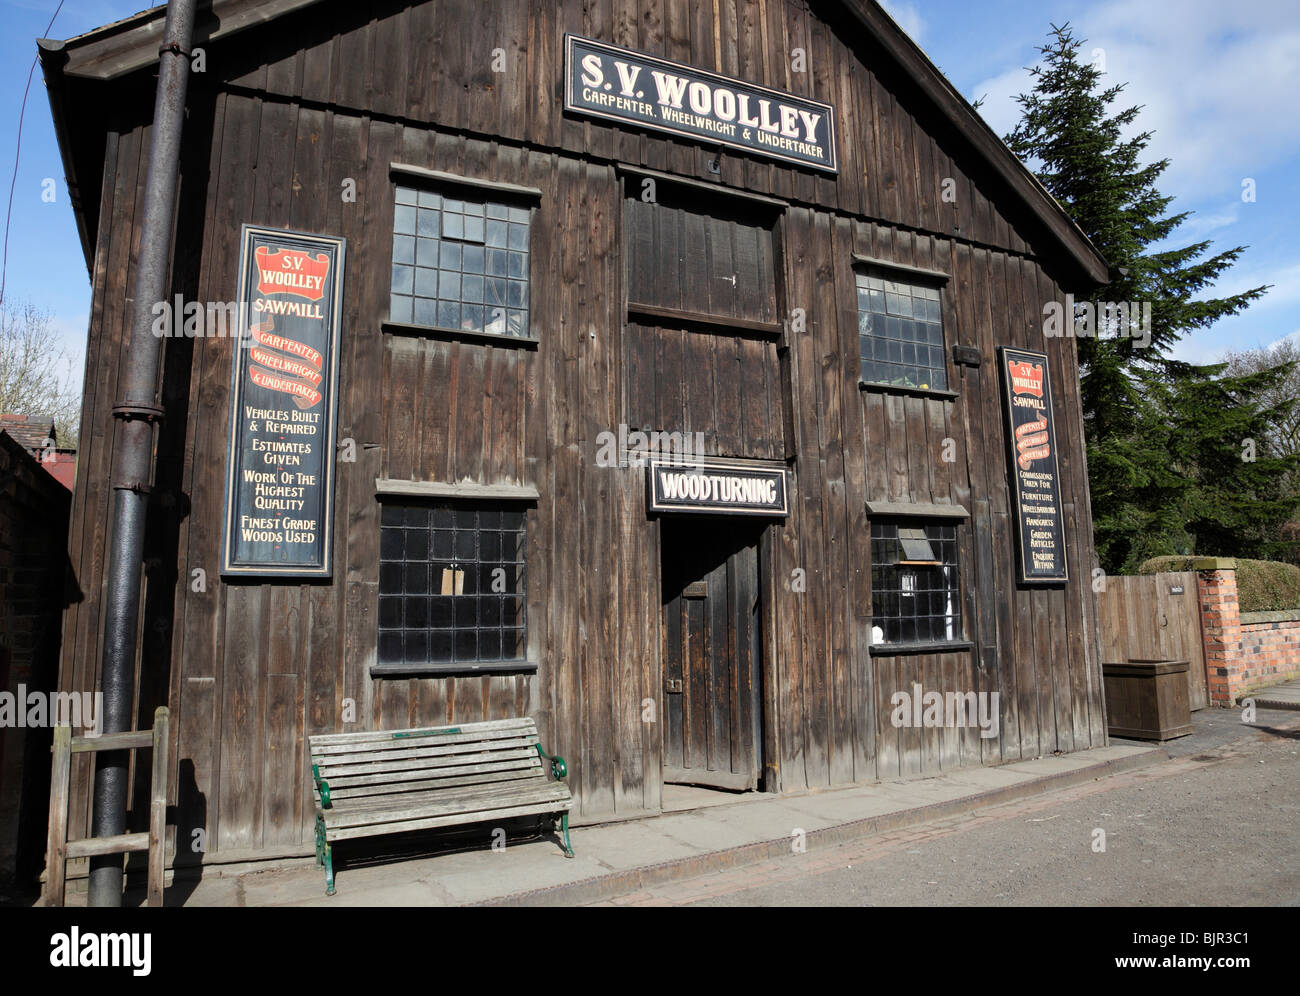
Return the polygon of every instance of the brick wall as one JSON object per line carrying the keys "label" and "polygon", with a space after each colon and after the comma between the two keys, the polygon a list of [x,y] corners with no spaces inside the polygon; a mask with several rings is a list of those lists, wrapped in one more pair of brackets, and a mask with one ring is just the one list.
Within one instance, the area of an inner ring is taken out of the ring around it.
{"label": "brick wall", "polygon": [[[52,476],[20,445],[0,431],[0,690],[16,696],[20,684],[30,691],[53,691],[57,678],[61,618],[66,579],[70,492]],[[0,881],[27,881],[42,868],[48,795],[50,730],[0,727]]]}
{"label": "brick wall", "polygon": [[1300,677],[1300,611],[1282,612],[1240,613],[1234,561],[1208,559],[1197,567],[1202,630],[1205,650],[1208,692],[1211,705],[1231,707],[1247,692]]}
{"label": "brick wall", "polygon": [[1241,615],[1241,640],[1238,695],[1264,687],[1300,677],[1300,611],[1247,613]]}
{"label": "brick wall", "polygon": [[1233,705],[1233,690],[1238,682],[1241,634],[1235,568],[1201,570],[1197,571],[1202,628],[1205,650],[1208,695],[1211,705],[1226,706]]}

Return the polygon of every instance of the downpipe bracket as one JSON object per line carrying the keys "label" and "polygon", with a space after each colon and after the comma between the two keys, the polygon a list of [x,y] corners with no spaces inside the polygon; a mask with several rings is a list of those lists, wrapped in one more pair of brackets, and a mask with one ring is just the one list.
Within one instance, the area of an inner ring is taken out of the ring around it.
{"label": "downpipe bracket", "polygon": [[161,422],[165,416],[165,411],[161,406],[138,402],[125,402],[115,405],[111,410],[112,417],[123,420],[140,419],[152,422]]}

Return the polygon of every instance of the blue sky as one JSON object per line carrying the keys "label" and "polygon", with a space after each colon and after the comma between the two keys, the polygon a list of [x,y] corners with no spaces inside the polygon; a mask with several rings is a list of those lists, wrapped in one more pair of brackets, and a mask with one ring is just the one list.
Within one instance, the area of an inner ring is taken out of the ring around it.
{"label": "blue sky", "polygon": [[[1211,362],[1229,348],[1255,347],[1300,334],[1300,113],[1300,6],[1293,0],[1046,0],[890,0],[884,5],[969,100],[986,97],[981,112],[1000,135],[1018,120],[1013,95],[1029,88],[1027,72],[1052,22],[1069,22],[1088,43],[1085,50],[1103,49],[1109,79],[1128,82],[1127,102],[1145,105],[1137,125],[1156,132],[1148,152],[1173,161],[1160,186],[1176,197],[1172,208],[1196,212],[1173,241],[1183,243],[1208,238],[1221,248],[1241,244],[1251,247],[1216,289],[1224,294],[1267,283],[1275,288],[1250,310],[1184,340],[1176,353],[1195,362]],[[68,200],[40,70],[33,79],[23,130],[8,248],[7,298],[30,300],[51,311],[80,376],[91,292]],[[44,33],[58,0],[0,0],[0,172],[5,196],[11,176],[23,90],[36,48],[33,40]],[[142,10],[139,0],[66,0],[49,35],[66,38]],[[42,181],[56,180],[56,202],[42,201]],[[1242,180],[1255,181],[1256,201],[1242,202]]]}

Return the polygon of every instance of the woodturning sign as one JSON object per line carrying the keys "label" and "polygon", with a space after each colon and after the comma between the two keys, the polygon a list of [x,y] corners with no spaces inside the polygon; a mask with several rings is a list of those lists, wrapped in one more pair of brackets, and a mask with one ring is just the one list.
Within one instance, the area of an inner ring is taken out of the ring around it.
{"label": "woodturning sign", "polygon": [[784,516],[788,513],[785,469],[778,467],[761,467],[742,462],[712,461],[693,464],[653,459],[649,463],[649,512],[714,512],[749,515]]}
{"label": "woodturning sign", "polygon": [[1016,511],[1020,584],[1068,582],[1068,573],[1049,372],[1046,354],[1000,346],[999,351],[1013,496]]}
{"label": "woodturning sign", "polygon": [[668,132],[714,145],[725,145],[763,156],[838,173],[833,108],[828,104],[755,85],[572,35],[566,35],[565,109],[626,124]]}
{"label": "woodturning sign", "polygon": [[222,563],[222,574],[330,577],[338,349],[345,239],[244,226],[239,270],[239,336],[234,354]]}

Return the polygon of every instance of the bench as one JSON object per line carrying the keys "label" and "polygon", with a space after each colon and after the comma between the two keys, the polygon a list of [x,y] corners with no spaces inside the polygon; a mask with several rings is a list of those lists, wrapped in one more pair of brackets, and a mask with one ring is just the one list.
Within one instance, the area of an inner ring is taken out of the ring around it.
{"label": "bench", "polygon": [[540,745],[535,721],[528,717],[433,728],[318,735],[308,738],[316,803],[316,862],[326,870],[327,895],[335,894],[332,845],[339,841],[441,827],[503,820],[534,814],[552,814],[558,819],[566,857],[574,857],[569,838],[568,816],[573,796],[562,780],[568,772],[563,758],[546,754]]}

